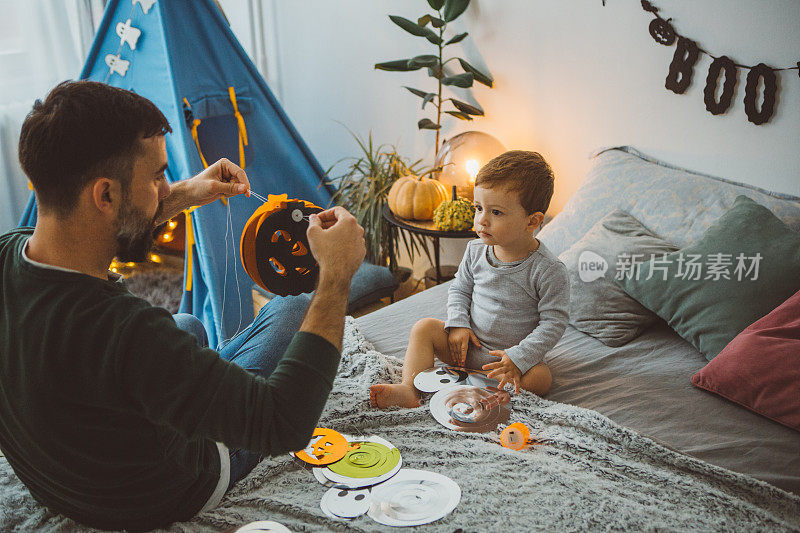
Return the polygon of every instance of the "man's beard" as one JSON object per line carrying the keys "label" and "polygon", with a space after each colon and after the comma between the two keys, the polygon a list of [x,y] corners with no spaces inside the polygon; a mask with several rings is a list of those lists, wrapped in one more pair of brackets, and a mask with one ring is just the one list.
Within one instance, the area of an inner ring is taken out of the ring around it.
{"label": "man's beard", "polygon": [[153,245],[155,237],[154,233],[156,228],[155,223],[159,216],[163,207],[160,202],[154,218],[148,218],[143,211],[130,205],[129,198],[125,197],[123,201],[118,220],[118,228],[116,234],[117,245],[116,258],[123,262],[142,262],[146,260]]}

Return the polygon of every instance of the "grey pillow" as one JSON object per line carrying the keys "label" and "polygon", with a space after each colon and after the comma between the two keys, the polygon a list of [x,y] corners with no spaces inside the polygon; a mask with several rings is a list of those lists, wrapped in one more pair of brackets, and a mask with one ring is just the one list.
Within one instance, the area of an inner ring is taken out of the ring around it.
{"label": "grey pillow", "polygon": [[659,256],[676,251],[677,247],[653,234],[633,216],[618,209],[600,219],[580,240],[558,256],[568,269],[570,281],[570,323],[577,329],[596,338],[608,346],[617,347],[625,344],[637,336],[658,319],[656,315],[630,296],[614,282],[614,278],[625,263],[640,264],[650,259],[652,254]]}

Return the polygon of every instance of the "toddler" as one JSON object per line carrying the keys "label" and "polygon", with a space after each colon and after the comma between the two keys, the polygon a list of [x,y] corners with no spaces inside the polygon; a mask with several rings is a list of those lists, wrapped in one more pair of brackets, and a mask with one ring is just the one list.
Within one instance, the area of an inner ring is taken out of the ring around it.
{"label": "toddler", "polygon": [[434,356],[450,365],[488,371],[488,376],[498,380],[501,389],[508,383],[517,391],[522,388],[541,396],[549,390],[553,378],[543,357],[560,340],[568,323],[569,283],[565,265],[532,235],[542,222],[553,193],[554,177],[550,167],[539,153],[524,151],[509,151],[491,160],[478,173],[474,189],[475,229],[480,238],[469,242],[448,294],[447,321],[430,318],[419,320],[412,329],[404,362],[401,384],[374,384],[370,390],[371,405],[383,408],[391,406],[415,407],[420,405],[420,396],[413,383],[414,377],[421,371],[433,366]]}

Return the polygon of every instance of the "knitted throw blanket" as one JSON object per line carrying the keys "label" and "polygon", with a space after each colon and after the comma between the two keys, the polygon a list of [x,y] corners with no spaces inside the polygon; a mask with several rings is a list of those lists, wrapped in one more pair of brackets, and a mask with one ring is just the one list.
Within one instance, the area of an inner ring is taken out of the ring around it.
{"label": "knitted throw blanket", "polygon": [[[617,424],[594,411],[544,400],[526,392],[513,397],[511,422],[526,422],[534,436],[546,438],[549,443],[514,451],[499,446],[499,434],[454,433],[435,422],[426,405],[417,409],[376,410],[368,406],[368,387],[375,382],[396,382],[400,380],[401,360],[376,352],[348,317],[341,366],[320,425],[351,435],[378,435],[392,442],[402,453],[403,466],[443,473],[460,485],[463,497],[454,512],[441,520],[425,527],[425,531],[523,531],[540,529],[558,531],[617,530],[800,531],[800,498],[767,484],[675,452]],[[219,506],[187,523],[174,524],[169,531],[220,531],[255,520],[274,520],[298,531],[338,530],[363,531],[390,530],[365,515],[346,523],[326,518],[318,504],[326,490],[309,472],[288,455],[265,459],[227,494]],[[0,530],[91,531],[37,504],[4,460],[0,458]]]}

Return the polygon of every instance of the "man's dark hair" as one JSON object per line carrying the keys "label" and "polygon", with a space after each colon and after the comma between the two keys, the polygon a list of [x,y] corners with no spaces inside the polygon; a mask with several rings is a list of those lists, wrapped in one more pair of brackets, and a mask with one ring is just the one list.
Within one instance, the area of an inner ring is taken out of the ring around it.
{"label": "man's dark hair", "polygon": [[506,152],[494,158],[481,168],[476,177],[475,185],[487,188],[500,187],[518,194],[521,204],[528,214],[539,212],[546,213],[554,191],[554,175],[552,169],[542,156],[536,152],[515,150]]}
{"label": "man's dark hair", "polygon": [[172,132],[166,117],[152,102],[134,92],[91,81],[64,81],[51,90],[44,102],[38,99],[22,125],[19,143],[19,159],[21,166],[33,185],[39,205],[60,215],[69,214],[73,209],[83,188],[96,177],[106,177],[120,181],[126,191],[132,177],[133,164],[139,149],[139,140]]}

